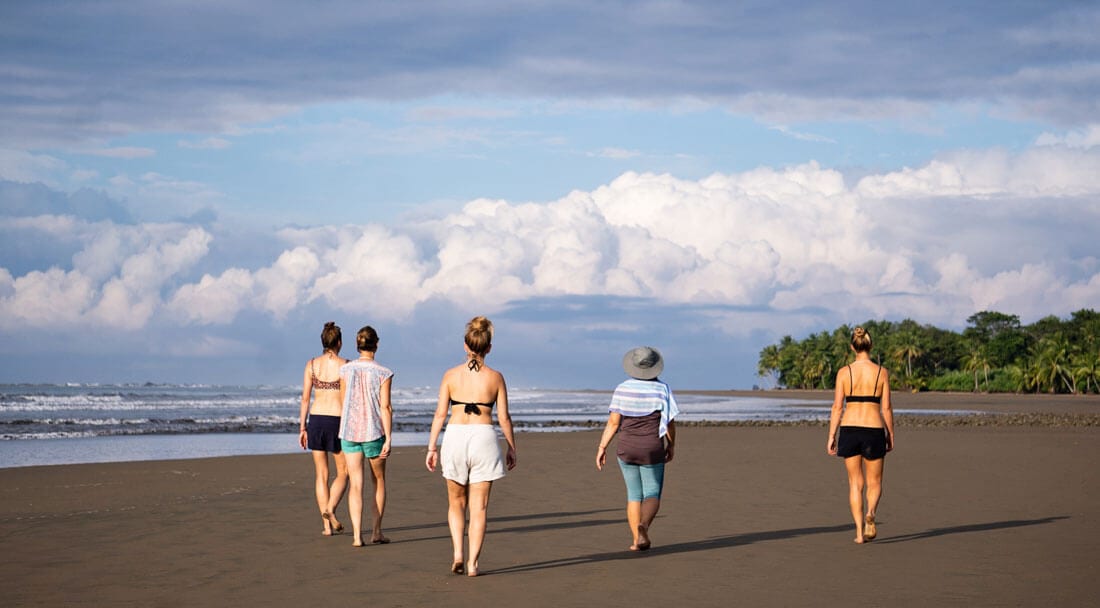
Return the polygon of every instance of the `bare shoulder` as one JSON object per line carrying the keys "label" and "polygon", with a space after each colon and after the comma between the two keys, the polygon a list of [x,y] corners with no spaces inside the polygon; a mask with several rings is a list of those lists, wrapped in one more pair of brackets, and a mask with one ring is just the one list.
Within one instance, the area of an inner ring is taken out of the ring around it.
{"label": "bare shoulder", "polygon": [[459,373],[461,372],[462,366],[458,366],[447,369],[442,376],[441,384],[451,384]]}

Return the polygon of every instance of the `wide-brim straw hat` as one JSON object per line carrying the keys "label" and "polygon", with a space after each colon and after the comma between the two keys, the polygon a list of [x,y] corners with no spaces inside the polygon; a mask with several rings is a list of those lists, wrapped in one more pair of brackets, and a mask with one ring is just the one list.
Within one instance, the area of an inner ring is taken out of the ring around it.
{"label": "wide-brim straw hat", "polygon": [[663,370],[663,359],[659,351],[653,347],[643,346],[629,350],[623,357],[623,369],[630,377],[643,380],[651,380],[657,378]]}

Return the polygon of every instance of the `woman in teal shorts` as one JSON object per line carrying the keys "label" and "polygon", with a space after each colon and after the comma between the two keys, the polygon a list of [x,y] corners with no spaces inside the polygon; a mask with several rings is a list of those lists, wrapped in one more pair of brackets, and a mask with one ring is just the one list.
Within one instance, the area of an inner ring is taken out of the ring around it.
{"label": "woman in teal shorts", "polygon": [[386,500],[385,477],[386,459],[390,453],[392,428],[391,387],[393,372],[375,361],[379,337],[372,327],[364,326],[357,334],[358,359],[350,362],[340,368],[340,394],[343,405],[339,435],[349,474],[349,510],[353,528],[353,545],[359,547],[364,545],[361,528],[363,505],[364,460],[368,461],[374,489],[374,499],[370,502],[372,517],[371,543],[382,544],[390,542],[382,533],[382,521]]}

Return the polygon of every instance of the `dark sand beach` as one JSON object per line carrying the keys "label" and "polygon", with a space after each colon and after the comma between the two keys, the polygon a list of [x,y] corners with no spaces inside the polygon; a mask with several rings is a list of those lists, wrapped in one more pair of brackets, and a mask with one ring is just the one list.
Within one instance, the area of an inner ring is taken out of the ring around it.
{"label": "dark sand beach", "polygon": [[[917,606],[1094,605],[1100,594],[1100,428],[1094,422],[1100,398],[998,395],[895,394],[895,407],[982,410],[1032,415],[1031,422],[898,426],[897,449],[888,457],[877,541],[854,546],[842,461],[824,454],[825,427],[692,426],[681,429],[676,460],[669,466],[661,514],[652,529],[653,549],[645,553],[628,553],[623,484],[617,469],[596,472],[593,462],[599,431],[519,434],[519,467],[494,486],[481,578],[449,575],[450,551],[443,480],[423,468],[423,448],[396,448],[389,465],[388,545],[352,548],[350,535],[323,538],[312,494],[312,464],[307,454],[0,469],[0,594],[4,606],[291,606],[295,605],[448,606],[523,606],[660,605],[669,606],[798,605]],[[347,524],[346,501],[338,513]]]}

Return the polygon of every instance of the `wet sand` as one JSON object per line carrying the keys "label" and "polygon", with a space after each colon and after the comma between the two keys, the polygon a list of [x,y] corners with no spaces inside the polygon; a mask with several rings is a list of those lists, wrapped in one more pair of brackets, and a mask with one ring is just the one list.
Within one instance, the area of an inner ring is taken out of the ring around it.
{"label": "wet sand", "polygon": [[[652,529],[653,550],[629,553],[622,479],[614,466],[597,473],[593,462],[599,431],[519,434],[519,468],[494,485],[481,578],[451,576],[444,481],[423,468],[423,448],[397,448],[390,461],[386,531],[393,543],[353,549],[350,534],[323,538],[312,494],[312,462],[306,454],[0,469],[0,596],[5,606],[117,605],[170,606],[222,605],[263,606],[368,603],[373,606],[490,606],[512,601],[526,606],[653,605],[686,606],[768,605],[1091,605],[1100,594],[1100,426],[1033,423],[898,426],[897,449],[887,457],[884,498],[879,511],[879,538],[865,546],[854,545],[842,461],[824,454],[824,427],[685,427],[680,430],[676,460],[669,465],[661,512]],[[1100,408],[1096,397],[925,395],[895,394],[895,408],[973,409],[1089,420]],[[346,500],[337,512],[348,525]]]}

